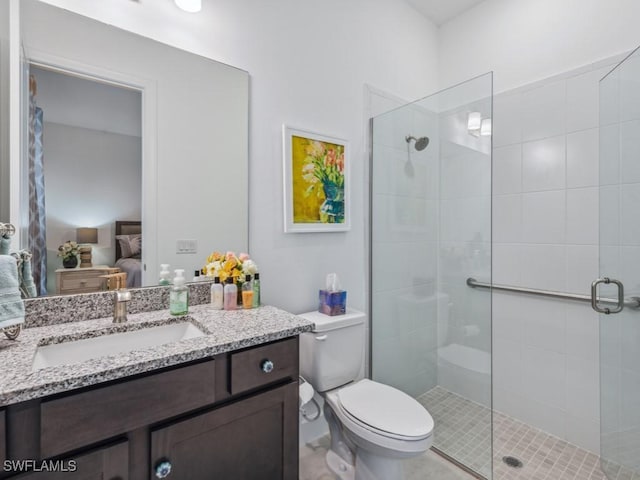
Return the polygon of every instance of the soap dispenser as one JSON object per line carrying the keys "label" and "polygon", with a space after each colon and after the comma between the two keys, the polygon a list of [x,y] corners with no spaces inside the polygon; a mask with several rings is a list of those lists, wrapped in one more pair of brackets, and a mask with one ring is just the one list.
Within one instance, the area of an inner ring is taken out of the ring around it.
{"label": "soap dispenser", "polygon": [[160,286],[166,286],[170,285],[170,277],[169,264],[161,264],[161,268],[159,282],[158,282]]}
{"label": "soap dispenser", "polygon": [[184,276],[184,269],[175,269],[175,277],[170,292],[170,313],[173,315],[185,315],[188,311],[188,290]]}

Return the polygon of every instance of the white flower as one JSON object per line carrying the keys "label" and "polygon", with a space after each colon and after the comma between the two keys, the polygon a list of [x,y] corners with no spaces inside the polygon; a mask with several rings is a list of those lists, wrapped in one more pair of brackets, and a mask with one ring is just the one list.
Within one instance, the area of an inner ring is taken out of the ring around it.
{"label": "white flower", "polygon": [[253,260],[247,259],[249,260],[244,261],[242,265],[244,274],[254,275],[258,270],[258,268],[256,264]]}

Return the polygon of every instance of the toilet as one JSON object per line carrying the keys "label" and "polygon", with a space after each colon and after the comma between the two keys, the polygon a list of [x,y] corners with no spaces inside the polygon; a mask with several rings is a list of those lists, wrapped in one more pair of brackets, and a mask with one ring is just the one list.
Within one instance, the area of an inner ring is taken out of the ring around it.
{"label": "toilet", "polygon": [[300,373],[325,399],[324,414],[330,428],[331,446],[326,458],[330,470],[341,480],[404,480],[403,464],[406,459],[423,454],[432,445],[434,422],[428,411],[412,397],[390,386],[367,379],[357,381],[363,362],[365,335],[365,314],[348,308],[346,314],[337,316],[328,316],[315,311],[299,315],[315,324],[314,330],[300,335]]}

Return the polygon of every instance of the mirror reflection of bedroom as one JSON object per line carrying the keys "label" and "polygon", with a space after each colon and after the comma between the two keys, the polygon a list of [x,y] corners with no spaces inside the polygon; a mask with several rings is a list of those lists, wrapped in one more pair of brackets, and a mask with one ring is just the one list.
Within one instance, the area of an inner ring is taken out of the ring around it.
{"label": "mirror reflection of bedroom", "polygon": [[[33,255],[34,278],[40,295],[90,292],[113,288],[141,286],[141,228],[142,192],[141,91],[93,79],[30,64],[29,91],[29,211],[29,245]],[[58,255],[58,248],[68,241],[77,241],[80,251],[78,257],[80,265],[64,269],[62,260]]]}

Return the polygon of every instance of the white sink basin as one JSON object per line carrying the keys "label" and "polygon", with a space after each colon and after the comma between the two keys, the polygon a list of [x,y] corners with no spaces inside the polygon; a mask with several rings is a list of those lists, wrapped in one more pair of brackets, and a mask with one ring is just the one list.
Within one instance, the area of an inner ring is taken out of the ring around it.
{"label": "white sink basin", "polygon": [[204,336],[203,332],[190,322],[178,323],[146,328],[119,333],[107,334],[97,337],[41,346],[37,348],[33,363],[33,370],[54,366],[77,363],[96,358],[149,348],[192,338]]}

